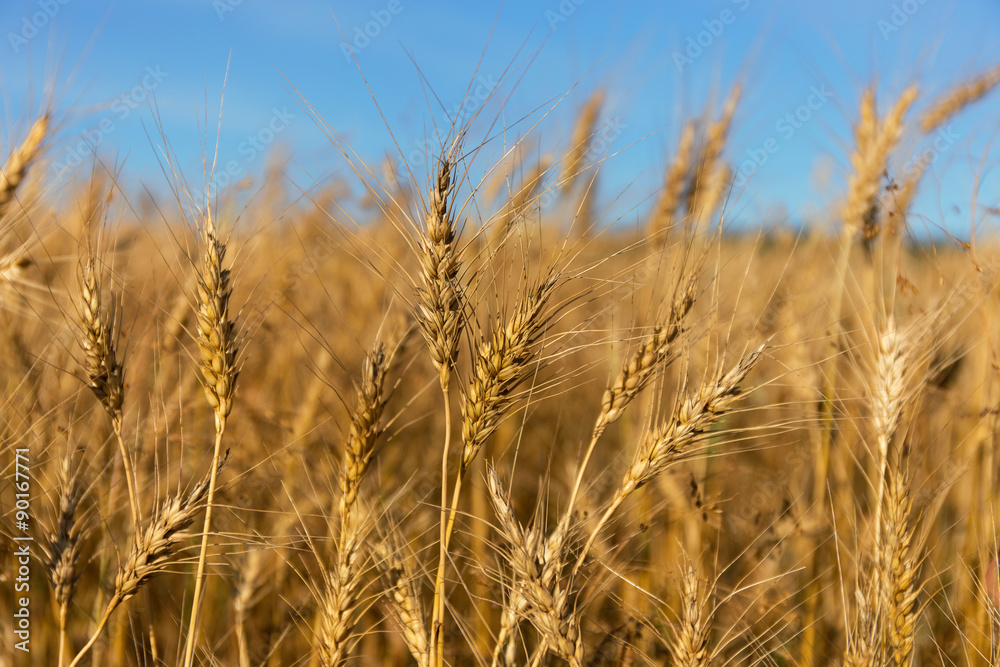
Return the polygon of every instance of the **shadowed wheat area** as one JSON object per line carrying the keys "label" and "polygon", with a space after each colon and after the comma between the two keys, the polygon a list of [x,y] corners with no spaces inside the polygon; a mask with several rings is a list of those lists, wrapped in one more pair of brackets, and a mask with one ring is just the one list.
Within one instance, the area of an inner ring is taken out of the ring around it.
{"label": "shadowed wheat area", "polygon": [[987,224],[970,235],[922,234],[910,207],[925,184],[922,154],[948,123],[974,105],[994,105],[1000,70],[988,68],[941,91],[864,82],[844,108],[852,128],[842,147],[847,177],[820,225],[733,224],[743,180],[732,128],[753,93],[751,80],[733,84],[675,127],[656,195],[631,202],[628,216],[610,220],[596,191],[611,150],[600,87],[577,107],[575,126],[526,125],[485,105],[429,132],[429,159],[415,167],[390,137],[383,162],[354,152],[349,132],[290,84],[297,112],[315,122],[351,170],[296,191],[277,158],[258,187],[216,191],[210,139],[203,173],[185,173],[171,147],[179,141],[154,123],[167,195],[137,187],[125,164],[92,159],[57,191],[47,184],[65,110],[59,97],[5,134],[0,189],[0,561],[0,665],[488,666],[785,665],[1000,665],[1000,591],[994,499],[998,471],[1000,251]]}

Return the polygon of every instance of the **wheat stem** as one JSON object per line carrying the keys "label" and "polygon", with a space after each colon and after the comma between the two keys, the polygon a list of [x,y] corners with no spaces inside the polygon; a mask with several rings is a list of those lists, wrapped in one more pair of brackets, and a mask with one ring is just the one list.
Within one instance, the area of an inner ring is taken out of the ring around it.
{"label": "wheat stem", "polygon": [[195,586],[192,598],[191,614],[185,648],[184,665],[190,667],[193,663],[194,653],[202,599],[202,595],[205,582],[205,573],[213,504],[220,458],[220,452],[226,421],[224,417],[217,424],[216,435],[206,505],[202,536],[195,581]]}

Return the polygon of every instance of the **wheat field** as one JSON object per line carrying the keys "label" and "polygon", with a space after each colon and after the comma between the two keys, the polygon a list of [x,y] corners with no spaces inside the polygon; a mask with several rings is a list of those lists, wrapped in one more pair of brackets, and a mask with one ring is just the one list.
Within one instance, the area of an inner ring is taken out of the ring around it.
{"label": "wheat field", "polygon": [[873,81],[853,101],[849,178],[825,227],[733,226],[728,217],[739,192],[727,154],[735,117],[747,93],[738,83],[678,128],[656,200],[635,203],[642,224],[613,224],[598,206],[600,89],[582,105],[557,154],[512,140],[499,156],[469,118],[439,130],[426,167],[364,161],[335,128],[327,136],[353,168],[351,187],[323,182],[304,194],[289,194],[279,167],[253,192],[211,193],[165,158],[172,198],[144,197],[117,164],[81,166],[69,197],[49,197],[46,167],[60,112],[49,107],[7,135],[0,189],[0,463],[1,665],[421,665],[1000,665],[1000,588],[995,508],[1000,418],[1000,248],[985,227],[966,237],[919,235],[910,213],[924,170],[901,168],[952,118],[991,99],[1000,71],[992,68],[937,95],[914,85],[888,92]]}

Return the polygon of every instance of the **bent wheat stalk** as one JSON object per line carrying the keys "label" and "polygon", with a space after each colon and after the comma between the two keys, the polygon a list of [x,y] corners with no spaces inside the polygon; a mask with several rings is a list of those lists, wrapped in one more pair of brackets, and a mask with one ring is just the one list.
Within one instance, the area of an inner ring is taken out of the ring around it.
{"label": "bent wheat stalk", "polygon": [[122,411],[124,396],[124,367],[117,357],[117,335],[118,323],[116,314],[106,312],[102,306],[101,287],[93,256],[89,255],[80,267],[81,320],[83,331],[81,345],[84,351],[84,363],[87,383],[110,417],[122,458],[128,489],[134,531],[137,535],[141,526],[141,513],[132,462],[122,435]]}
{"label": "bent wheat stalk", "polygon": [[119,569],[115,582],[115,590],[92,636],[70,663],[70,667],[76,667],[94,645],[116,609],[135,595],[154,577],[163,573],[175,558],[177,545],[190,537],[186,530],[193,522],[195,514],[199,511],[210,487],[210,481],[225,464],[227,460],[221,460],[219,465],[186,496],[176,496],[168,499],[156,510],[147,528],[134,536],[128,558]]}

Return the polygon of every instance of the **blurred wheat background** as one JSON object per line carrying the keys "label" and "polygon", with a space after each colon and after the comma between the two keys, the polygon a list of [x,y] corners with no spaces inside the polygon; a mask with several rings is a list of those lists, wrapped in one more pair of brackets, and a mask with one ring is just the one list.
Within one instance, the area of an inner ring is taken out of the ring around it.
{"label": "blurred wheat background", "polygon": [[[278,71],[288,106],[257,109],[264,122],[234,149],[248,161],[227,160],[226,110],[206,91],[194,133],[176,126],[174,99],[155,88],[176,69],[142,69],[137,90],[97,111],[71,99],[79,70],[53,68],[6,114],[0,192],[0,636],[0,665],[637,665],[1000,665],[1000,574],[995,509],[1000,409],[998,192],[994,172],[1000,64],[988,61],[925,77],[920,68],[810,85],[748,141],[742,128],[771,94],[754,70],[775,66],[766,55],[736,56],[750,2],[717,3],[661,53],[661,66],[696,75],[724,62],[698,100],[645,136],[625,112],[619,69],[568,80],[535,97],[542,53],[490,41],[450,55],[467,66],[455,104],[443,103],[421,65],[388,74],[362,60],[390,44],[378,35],[421,11],[400,1],[368,10],[378,29],[328,16],[330,35],[343,60],[370,118],[356,127],[342,126],[328,99]],[[823,194],[801,192],[801,173],[765,170],[823,134],[822,113],[839,114],[846,130],[813,165]],[[376,91],[392,84],[423,91],[422,139],[415,150]],[[886,4],[860,32],[886,43],[927,22],[922,3]],[[558,41],[585,12],[598,17],[610,8],[568,1],[532,13],[537,28]],[[64,7],[38,4],[10,24],[14,54],[54,39],[35,37]],[[275,140],[292,122],[318,131],[328,152],[297,155]],[[128,117],[141,117],[155,175],[127,155]],[[660,153],[629,184],[632,146]],[[219,22],[256,9],[221,0],[212,7]],[[499,49],[509,65],[486,72],[483,53]],[[765,185],[781,180],[771,201],[759,199],[758,171]],[[822,179],[831,158],[842,164],[841,179]]]}

